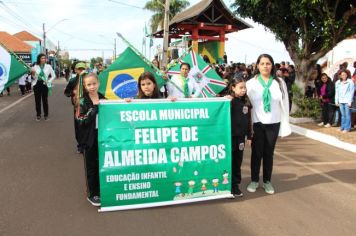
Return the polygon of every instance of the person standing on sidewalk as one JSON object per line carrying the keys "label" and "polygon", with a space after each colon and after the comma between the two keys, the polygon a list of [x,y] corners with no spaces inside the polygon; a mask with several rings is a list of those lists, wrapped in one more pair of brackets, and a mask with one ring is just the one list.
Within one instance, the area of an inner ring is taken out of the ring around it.
{"label": "person standing on sidewalk", "polygon": [[286,85],[283,79],[277,77],[273,59],[269,54],[261,54],[256,61],[257,67],[256,75],[246,83],[247,90],[247,94],[250,99],[252,107],[252,115],[253,131],[252,142],[251,165],[251,182],[246,189],[250,192],[255,192],[259,185],[259,175],[261,162],[263,159],[263,187],[268,194],[274,194],[275,191],[271,181],[273,165],[273,159],[275,146],[278,136],[284,137],[289,135],[292,132],[289,124],[289,108],[288,93]]}
{"label": "person standing on sidewalk", "polygon": [[52,82],[56,77],[53,69],[50,64],[45,64],[47,59],[45,54],[42,53],[37,56],[37,60],[36,64],[32,69],[32,73],[34,80],[32,83],[35,97],[36,109],[36,120],[40,122],[41,116],[41,102],[42,100],[44,115],[44,120],[48,120],[49,111],[48,104],[48,95],[52,88]]}
{"label": "person standing on sidewalk", "polygon": [[319,126],[323,126],[327,128],[331,127],[331,125],[333,117],[333,107],[332,102],[334,98],[335,92],[334,86],[331,79],[326,73],[322,73],[321,76],[321,83],[319,87],[317,92],[320,100],[321,101],[322,111],[322,122],[317,125]]}
{"label": "person standing on sidewalk", "polygon": [[351,115],[350,110],[353,98],[354,92],[354,83],[348,76],[349,73],[344,69],[342,69],[339,73],[340,79],[336,82],[335,87],[335,104],[340,108],[341,116],[341,125],[340,130],[344,133],[348,133],[351,129]]}

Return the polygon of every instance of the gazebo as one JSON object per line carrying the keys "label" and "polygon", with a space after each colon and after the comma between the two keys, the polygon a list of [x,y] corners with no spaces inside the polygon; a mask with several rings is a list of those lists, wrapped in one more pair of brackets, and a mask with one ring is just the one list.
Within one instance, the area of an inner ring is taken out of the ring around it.
{"label": "gazebo", "polygon": [[[169,28],[169,39],[178,39],[186,36],[192,40],[191,43],[192,49],[196,52],[208,56],[210,60],[221,62],[225,51],[225,41],[228,40],[225,35],[229,33],[253,27],[249,25],[249,24],[238,18],[229,10],[222,0],[203,0],[184,11],[178,14],[170,21]],[[163,38],[163,29],[153,34],[154,37],[159,38]]]}

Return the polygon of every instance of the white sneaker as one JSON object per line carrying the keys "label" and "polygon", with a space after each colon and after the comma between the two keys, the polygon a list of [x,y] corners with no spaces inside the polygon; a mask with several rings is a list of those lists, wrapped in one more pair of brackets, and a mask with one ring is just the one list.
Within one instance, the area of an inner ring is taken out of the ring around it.
{"label": "white sneaker", "polygon": [[332,126],[328,123],[329,124],[324,125],[324,127],[328,128]]}
{"label": "white sneaker", "polygon": [[319,123],[318,126],[321,126],[319,127],[324,126],[324,123],[323,122]]}

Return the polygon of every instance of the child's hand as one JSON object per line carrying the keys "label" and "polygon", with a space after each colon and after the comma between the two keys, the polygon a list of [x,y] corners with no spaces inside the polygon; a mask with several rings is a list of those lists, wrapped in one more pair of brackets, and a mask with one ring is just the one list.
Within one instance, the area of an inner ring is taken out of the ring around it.
{"label": "child's hand", "polygon": [[131,102],[132,100],[132,98],[124,98],[124,101],[127,102]]}
{"label": "child's hand", "polygon": [[247,138],[246,142],[248,146],[251,146],[252,141],[248,139]]}
{"label": "child's hand", "polygon": [[224,97],[231,100],[234,98],[230,95],[225,95]]}
{"label": "child's hand", "polygon": [[168,100],[172,101],[173,102],[177,101],[177,98],[172,96],[168,96]]}

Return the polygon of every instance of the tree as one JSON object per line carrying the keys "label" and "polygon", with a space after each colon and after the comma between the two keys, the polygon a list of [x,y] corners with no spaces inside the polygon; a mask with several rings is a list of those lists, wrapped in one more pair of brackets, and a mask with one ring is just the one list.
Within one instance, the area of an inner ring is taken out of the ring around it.
{"label": "tree", "polygon": [[[151,32],[156,32],[159,26],[163,29],[164,17],[164,13],[165,9],[164,8],[165,0],[150,0],[145,4],[144,8],[153,12],[154,12],[154,14],[151,18]],[[171,19],[177,14],[184,10],[184,9],[190,5],[189,1],[185,0],[170,0],[170,19]]]}
{"label": "tree", "polygon": [[243,17],[248,17],[270,29],[276,35],[277,39],[281,40],[285,46],[296,67],[297,78],[300,82],[304,82],[310,76],[317,61],[341,41],[348,37],[356,34],[356,4],[354,0],[288,0],[236,0],[232,5],[234,12]]}

